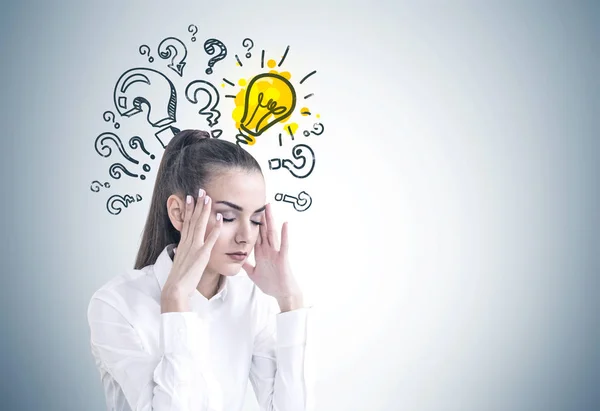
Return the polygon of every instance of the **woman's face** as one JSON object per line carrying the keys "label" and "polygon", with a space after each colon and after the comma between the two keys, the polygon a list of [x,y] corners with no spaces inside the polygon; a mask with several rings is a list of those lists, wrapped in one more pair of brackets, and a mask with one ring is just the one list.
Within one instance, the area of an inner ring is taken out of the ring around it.
{"label": "woman's face", "polygon": [[[215,222],[217,213],[221,213],[223,217],[223,223],[220,234],[212,250],[210,260],[207,266],[207,271],[229,276],[237,274],[252,251],[259,234],[259,225],[264,219],[264,211],[266,198],[264,178],[260,172],[243,170],[227,170],[215,174],[203,189],[212,200],[211,214],[205,235],[210,233]],[[228,254],[237,252],[246,253],[246,257],[242,259],[233,257]]]}

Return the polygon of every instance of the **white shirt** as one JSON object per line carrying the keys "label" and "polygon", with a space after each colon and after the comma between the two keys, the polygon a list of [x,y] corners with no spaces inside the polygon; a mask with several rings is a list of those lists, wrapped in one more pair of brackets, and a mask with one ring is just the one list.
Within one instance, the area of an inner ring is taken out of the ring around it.
{"label": "white shirt", "polygon": [[108,411],[237,411],[242,409],[249,379],[261,411],[307,411],[313,409],[314,381],[312,377],[311,335],[308,331],[311,307],[280,313],[275,298],[266,295],[245,275],[223,277],[217,294],[209,300],[196,290],[190,301],[190,312],[161,313],[160,294],[173,264],[172,244],[164,248],[154,264],[113,278],[93,294],[88,309],[92,353],[103,384]]}

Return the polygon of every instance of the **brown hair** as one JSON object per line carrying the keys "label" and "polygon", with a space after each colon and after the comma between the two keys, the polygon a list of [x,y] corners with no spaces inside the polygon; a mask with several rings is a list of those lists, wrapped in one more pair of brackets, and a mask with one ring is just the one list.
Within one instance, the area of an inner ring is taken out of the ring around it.
{"label": "brown hair", "polygon": [[199,189],[207,184],[213,173],[230,168],[262,172],[260,166],[254,157],[241,147],[229,141],[211,138],[207,131],[195,130],[182,130],[173,137],[166,147],[158,169],[150,206],[135,264],[134,269],[140,269],[155,262],[157,258],[168,244],[180,242],[180,233],[172,224],[169,218],[166,204],[168,197],[173,194],[183,197],[188,194],[196,197]]}

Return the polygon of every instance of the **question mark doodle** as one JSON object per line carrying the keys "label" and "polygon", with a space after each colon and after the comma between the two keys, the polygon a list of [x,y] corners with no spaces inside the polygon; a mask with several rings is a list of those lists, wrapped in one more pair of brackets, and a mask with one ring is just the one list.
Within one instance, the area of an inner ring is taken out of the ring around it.
{"label": "question mark doodle", "polygon": [[[129,176],[134,177],[138,177],[142,180],[145,180],[146,176],[142,174],[140,175],[130,172],[122,163],[116,163],[111,165],[109,169],[109,174],[113,179],[118,179],[122,176],[121,172],[123,172]],[[142,168],[145,172],[149,172],[151,168],[148,164],[144,164]]]}
{"label": "question mark doodle", "polygon": [[[156,70],[145,68],[133,68],[122,74],[117,82],[114,92],[114,102],[117,109],[122,116],[130,117],[141,112],[143,103],[149,106],[147,119],[150,124],[155,127],[161,127],[175,122],[176,102],[177,102],[175,86],[165,75]],[[167,96],[166,102],[162,102],[162,107],[155,107],[160,105],[158,104],[151,105],[149,99],[145,97],[146,93],[154,95],[158,94],[162,96]],[[153,108],[157,110],[164,107],[164,111],[156,116],[152,114]],[[151,91],[149,86],[153,86]]]}
{"label": "question mark doodle", "polygon": [[219,40],[213,38],[213,39],[207,39],[204,45],[204,49],[207,54],[212,55],[216,53],[215,46],[217,46],[221,49],[220,53],[210,59],[208,63],[208,68],[204,71],[209,75],[213,73],[212,67],[219,61],[224,59],[227,55],[227,49],[225,45]]}
{"label": "question mark doodle", "polygon": [[121,126],[120,125],[117,121],[115,124],[115,118],[116,118],[115,114],[111,111],[106,111],[103,113],[103,117],[106,122],[110,122],[114,123],[114,128],[117,129]]}
{"label": "question mark doodle", "polygon": [[245,38],[242,43],[243,47],[249,47],[245,56],[247,57],[245,58],[251,58],[251,54],[250,51],[253,47],[254,45],[253,41],[249,38]]}
{"label": "question mark doodle", "polygon": [[309,137],[311,133],[318,136],[319,135],[323,134],[324,130],[324,125],[321,123],[317,123],[313,124],[313,129],[318,131],[310,131],[306,130],[302,133],[305,137]]}
{"label": "question mark doodle", "polygon": [[[123,144],[119,137],[115,134],[111,132],[106,132],[101,134],[96,138],[95,143],[95,149],[98,154],[106,158],[112,154],[112,150],[108,143],[109,142],[114,142],[116,146],[121,153],[126,159],[135,164],[139,164],[139,161],[133,158],[126,152]],[[108,151],[105,155],[106,149]]]}
{"label": "question mark doodle", "polygon": [[[117,82],[114,91],[114,103],[119,113],[123,116],[130,117],[142,112],[142,103],[148,107],[147,120],[154,127],[163,128],[154,134],[161,143],[164,149],[178,129],[170,125],[176,121],[176,112],[177,98],[175,86],[165,75],[158,71],[147,68],[134,68],[123,73]],[[150,95],[152,98],[152,105],[150,101]]]}
{"label": "question mark doodle", "polygon": [[[139,161],[130,156],[125,150],[124,145],[116,134],[109,132],[105,132],[98,136],[95,141],[95,149],[98,154],[106,158],[112,154],[112,150],[108,143],[113,142],[124,157],[131,162],[137,165]],[[115,179],[119,179],[121,176],[120,170],[132,177],[138,177],[138,175],[130,172],[123,164],[115,163],[109,169],[110,176]],[[148,173],[151,169],[148,164],[144,164],[142,168]],[[144,180],[146,176],[141,174],[140,179]],[[134,147],[130,140],[130,145],[133,148],[137,148],[137,146]],[[133,140],[136,140],[134,136]]]}
{"label": "question mark doodle", "polygon": [[155,60],[154,59],[151,55],[150,57],[150,47],[147,45],[141,45],[139,49],[139,51],[141,55],[146,55],[146,53],[149,57],[148,61],[151,63]]}
{"label": "question mark doodle", "polygon": [[286,194],[278,193],[274,196],[276,201],[281,201],[291,203],[293,204],[295,209],[300,212],[307,210],[311,206],[312,202],[312,197],[303,191],[298,194],[298,197],[294,197]]}
{"label": "question mark doodle", "polygon": [[173,37],[166,38],[159,44],[158,51],[159,56],[163,59],[167,59],[171,58],[171,62],[167,66],[177,73],[180,77],[183,76],[183,69],[185,65],[185,60],[187,56],[187,49],[184,43],[178,39]]}
{"label": "question mark doodle", "polygon": [[121,196],[117,194],[115,194],[108,199],[106,204],[108,212],[114,215],[118,215],[122,211],[122,207],[115,207],[115,203],[120,202],[127,209],[128,205],[134,202],[139,202],[143,199],[141,195],[137,194],[135,199],[130,195]]}
{"label": "question mark doodle", "polygon": [[[92,192],[99,192],[101,187],[103,186],[106,188],[110,188],[110,183],[108,182],[103,183],[105,184],[100,183],[98,180],[94,180],[91,184],[90,188]],[[96,185],[93,184],[96,183]]]}
{"label": "question mark doodle", "polygon": [[[185,91],[187,99],[192,103],[197,104],[199,100],[197,97],[197,93],[202,90],[207,94],[209,98],[207,103],[205,105],[198,113],[207,116],[207,120],[211,128],[217,124],[221,114],[216,108],[219,102],[219,95],[218,91],[214,85],[204,80],[195,80],[188,84]],[[221,136],[222,130],[214,130],[213,137]]]}
{"label": "question mark doodle", "polygon": [[[275,158],[269,160],[269,169],[274,170],[280,169],[282,167],[288,170],[293,175],[298,178],[305,178],[312,173],[315,165],[315,156],[313,150],[308,146],[304,144],[298,144],[292,149],[293,156],[296,160],[301,159],[301,165],[297,167],[292,160]],[[303,154],[303,150],[308,151],[312,158],[312,162],[307,161],[307,157]],[[308,171],[301,172],[305,167]]]}
{"label": "question mark doodle", "polygon": [[192,35],[191,41],[193,42],[197,41],[196,40],[195,34],[196,35],[198,31],[198,27],[192,24],[188,27],[188,31],[193,34]]}
{"label": "question mark doodle", "polygon": [[147,155],[149,155],[152,160],[156,159],[154,154],[150,154],[146,149],[143,143],[143,140],[138,136],[133,136],[129,141],[129,145],[132,149],[136,149],[141,146],[142,151]]}

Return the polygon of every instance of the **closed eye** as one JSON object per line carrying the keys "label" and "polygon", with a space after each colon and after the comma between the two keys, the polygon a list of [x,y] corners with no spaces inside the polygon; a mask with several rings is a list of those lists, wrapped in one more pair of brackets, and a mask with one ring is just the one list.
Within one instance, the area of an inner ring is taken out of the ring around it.
{"label": "closed eye", "polygon": [[[223,218],[223,221],[226,222],[232,222],[236,219],[235,218],[227,219],[228,218]],[[257,226],[263,225],[263,223],[262,222],[258,222],[254,221],[251,220],[252,223]]]}

